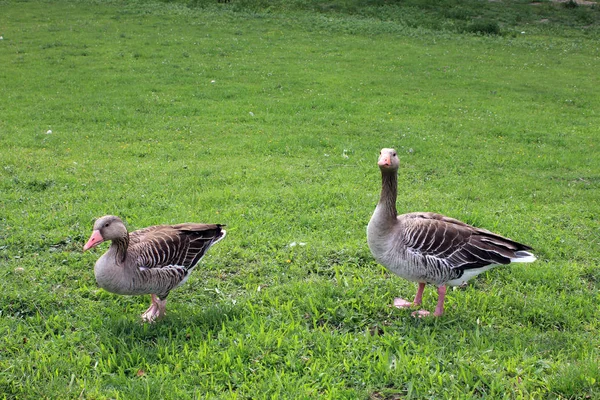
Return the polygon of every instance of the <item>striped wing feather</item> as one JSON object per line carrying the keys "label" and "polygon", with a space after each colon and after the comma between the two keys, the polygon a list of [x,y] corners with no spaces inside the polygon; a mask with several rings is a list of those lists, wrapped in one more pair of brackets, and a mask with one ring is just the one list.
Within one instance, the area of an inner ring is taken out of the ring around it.
{"label": "striped wing feather", "polygon": [[214,224],[199,224],[185,223],[187,224],[154,226],[136,231],[130,233],[130,251],[138,254],[138,266],[145,268],[157,268],[173,266],[182,267],[186,270],[194,267],[211,245],[221,238],[221,226]]}
{"label": "striped wing feather", "polygon": [[493,264],[509,264],[512,258],[518,257],[517,252],[529,250],[532,248],[486,230],[473,227],[458,220],[434,213],[412,213],[399,216],[400,226],[404,230],[404,234],[399,236],[407,250],[417,255],[434,257],[454,269],[464,270],[483,267]]}

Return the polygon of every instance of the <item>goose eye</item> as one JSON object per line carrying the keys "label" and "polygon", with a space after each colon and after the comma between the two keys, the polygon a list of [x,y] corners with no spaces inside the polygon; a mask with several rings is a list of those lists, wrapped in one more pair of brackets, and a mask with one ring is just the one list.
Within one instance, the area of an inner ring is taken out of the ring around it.
{"label": "goose eye", "polygon": [[397,155],[397,153],[393,153],[393,156],[396,157]]}
{"label": "goose eye", "polygon": [[110,224],[111,223],[105,223],[104,227],[108,227]]}

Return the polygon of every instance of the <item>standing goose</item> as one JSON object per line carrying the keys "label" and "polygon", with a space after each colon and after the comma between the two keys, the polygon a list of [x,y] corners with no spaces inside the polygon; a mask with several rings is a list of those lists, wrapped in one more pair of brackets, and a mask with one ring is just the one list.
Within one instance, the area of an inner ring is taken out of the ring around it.
{"label": "standing goose", "polygon": [[[383,148],[380,153],[378,163],[382,176],[382,189],[379,201],[367,227],[367,241],[372,254],[378,262],[394,273],[405,279],[418,283],[418,289],[413,303],[397,297],[394,301],[394,306],[401,307],[421,306],[424,288],[427,283],[438,286],[438,300],[434,316],[443,315],[446,285],[459,286],[481,273],[497,265],[515,262],[533,262],[537,258],[528,251],[530,247],[485,230],[474,227],[455,219],[431,212],[418,212],[398,215],[396,207],[397,191],[397,172],[400,164],[395,149]],[[430,313],[425,310],[414,311],[413,316],[426,316]]]}
{"label": "standing goose", "polygon": [[185,282],[195,266],[210,247],[225,237],[226,233],[219,224],[208,224],[186,223],[175,225],[165,225],[153,226],[129,233],[121,219],[117,216],[107,215],[96,220],[91,237],[83,247],[85,251],[105,241],[112,241],[108,251],[101,256],[96,263],[94,269],[96,280],[99,286],[110,292],[125,295],[133,295],[152,294],[152,304],[141,316],[144,321],[151,322],[165,316],[166,298],[170,291]]}

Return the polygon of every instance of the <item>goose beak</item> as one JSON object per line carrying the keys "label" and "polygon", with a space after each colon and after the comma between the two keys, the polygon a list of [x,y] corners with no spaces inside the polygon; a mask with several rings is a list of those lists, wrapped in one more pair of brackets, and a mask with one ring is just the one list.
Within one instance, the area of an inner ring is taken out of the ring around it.
{"label": "goose beak", "polygon": [[391,157],[388,155],[381,155],[379,159],[378,164],[381,167],[389,167],[391,164]]}
{"label": "goose beak", "polygon": [[90,249],[91,248],[96,246],[104,241],[104,239],[101,234],[99,230],[94,230],[87,243],[84,245],[83,250],[84,252]]}

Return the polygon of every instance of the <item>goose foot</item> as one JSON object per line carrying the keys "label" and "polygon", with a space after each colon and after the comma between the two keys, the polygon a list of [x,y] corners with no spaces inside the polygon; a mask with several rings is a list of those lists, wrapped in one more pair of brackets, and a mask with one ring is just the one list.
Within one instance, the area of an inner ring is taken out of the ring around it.
{"label": "goose foot", "polygon": [[[420,306],[422,302],[422,298],[425,285],[425,283],[419,283],[417,293],[414,302],[410,302],[406,300],[397,297],[394,301],[394,306],[401,308],[406,308],[414,306]],[[438,301],[433,316],[438,317],[442,316],[444,312],[444,303],[446,292],[446,286],[439,286],[437,290],[438,294]],[[428,317],[432,314],[426,310],[419,310],[411,313],[412,317],[419,318]]]}
{"label": "goose foot", "polygon": [[160,318],[164,317],[166,308],[166,300],[160,300],[156,295],[152,294],[152,302],[150,306],[141,316],[141,317],[144,322],[152,323]]}
{"label": "goose foot", "polygon": [[414,302],[410,302],[401,298],[395,298],[394,301],[393,305],[398,308],[408,308],[414,306],[418,306],[422,304],[422,298],[424,290],[426,284],[423,282],[419,282],[417,291]]}
{"label": "goose foot", "polygon": [[394,301],[393,306],[399,308],[408,308],[413,306],[413,302],[400,298],[395,298]]}
{"label": "goose foot", "polygon": [[415,312],[411,313],[411,316],[417,318],[421,318],[430,316],[431,313],[429,311],[425,310],[419,310],[417,311],[413,311]]}
{"label": "goose foot", "polygon": [[[432,315],[429,311],[425,310],[419,310],[411,313],[411,316],[417,318],[421,318],[428,317]],[[439,317],[443,315],[443,310],[440,314],[436,309],[433,314],[434,317]]]}
{"label": "goose foot", "polygon": [[[443,315],[444,311],[444,303],[446,291],[446,286],[441,286],[437,288],[438,294],[438,301],[435,310],[433,314],[434,317],[439,317]],[[418,310],[410,314],[414,317],[421,318],[430,316],[431,312],[424,310]]]}

